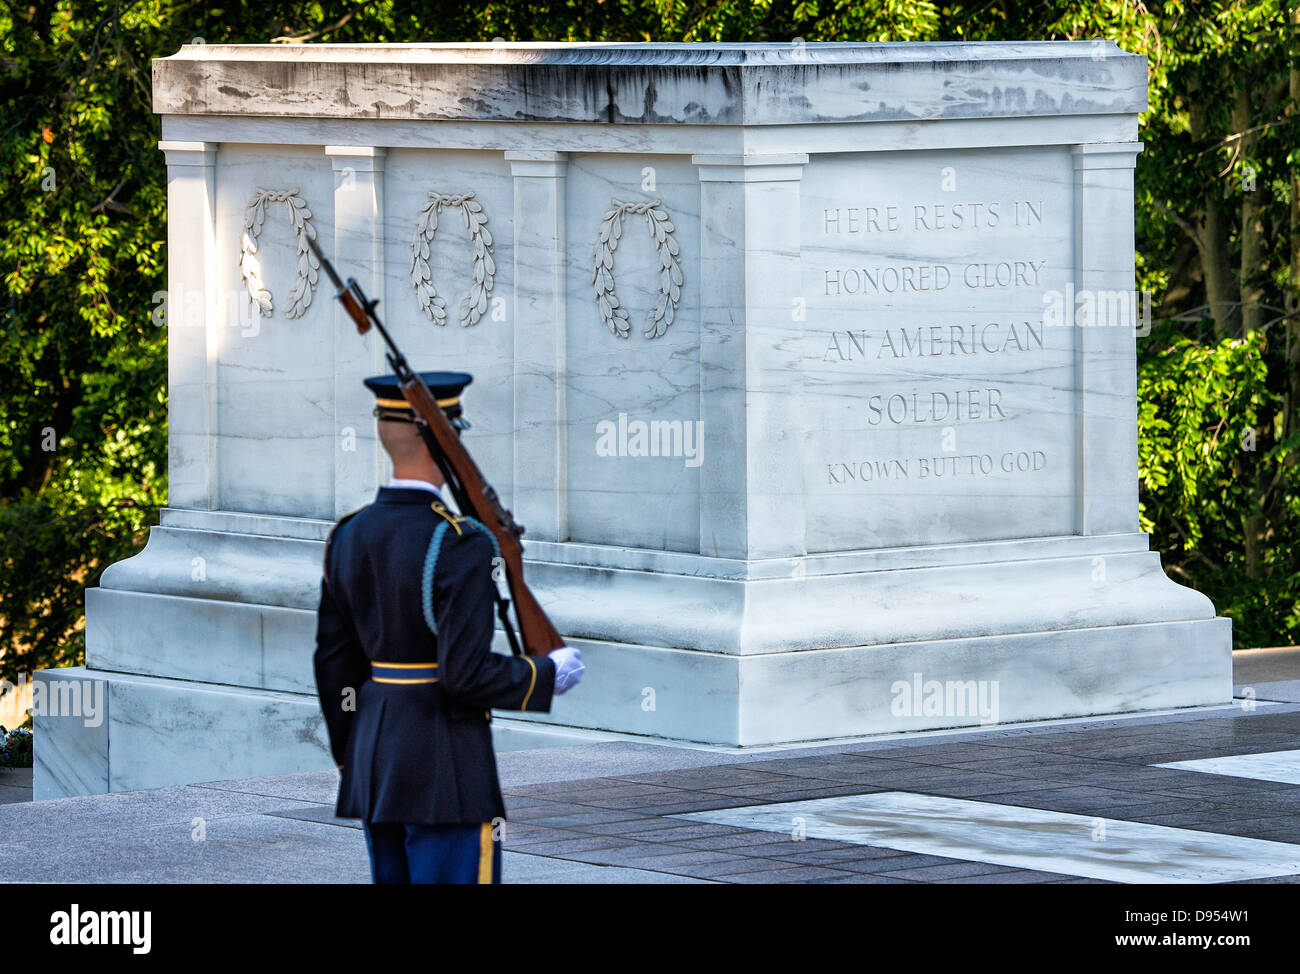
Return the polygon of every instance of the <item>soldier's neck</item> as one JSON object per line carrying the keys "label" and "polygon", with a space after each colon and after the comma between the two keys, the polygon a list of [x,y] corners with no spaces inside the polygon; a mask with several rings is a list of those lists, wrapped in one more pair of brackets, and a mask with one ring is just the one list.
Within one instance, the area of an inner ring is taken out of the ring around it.
{"label": "soldier's neck", "polygon": [[445,480],[432,458],[426,458],[427,462],[394,463],[392,469],[393,478],[404,480],[419,480],[431,483],[440,489],[444,486]]}

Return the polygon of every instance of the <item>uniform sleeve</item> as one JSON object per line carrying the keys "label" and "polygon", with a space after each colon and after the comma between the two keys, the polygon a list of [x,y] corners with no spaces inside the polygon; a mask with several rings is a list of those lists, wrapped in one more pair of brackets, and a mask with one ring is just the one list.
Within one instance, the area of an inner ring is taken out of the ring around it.
{"label": "uniform sleeve", "polygon": [[334,597],[327,580],[322,578],[314,663],[317,687],[333,756],[338,767],[343,767],[360,687],[370,676],[370,665],[357,637],[350,614]]}
{"label": "uniform sleeve", "polygon": [[438,558],[434,594],[440,680],[445,692],[458,703],[473,707],[549,713],[554,685],[555,665],[546,657],[508,656],[491,651],[497,591],[492,575],[493,546],[485,534],[467,529],[463,535],[448,534]]}

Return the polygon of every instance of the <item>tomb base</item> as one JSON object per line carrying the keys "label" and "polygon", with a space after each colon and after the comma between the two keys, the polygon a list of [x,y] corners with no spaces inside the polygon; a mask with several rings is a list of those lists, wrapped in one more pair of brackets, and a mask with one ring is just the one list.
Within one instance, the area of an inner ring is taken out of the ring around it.
{"label": "tomb base", "polygon": [[[1143,534],[1021,540],[744,561],[598,545],[540,542],[528,544],[530,583],[569,643],[583,650],[588,669],[580,690],[557,699],[551,715],[527,715],[537,723],[739,748],[911,731],[1222,704],[1231,700],[1231,629],[1203,595],[1169,581]],[[311,664],[323,542],[331,524],[322,520],[168,509],[143,552],[106,570],[99,588],[87,590],[87,666],[38,672],[36,798],[43,798],[331,767]]]}

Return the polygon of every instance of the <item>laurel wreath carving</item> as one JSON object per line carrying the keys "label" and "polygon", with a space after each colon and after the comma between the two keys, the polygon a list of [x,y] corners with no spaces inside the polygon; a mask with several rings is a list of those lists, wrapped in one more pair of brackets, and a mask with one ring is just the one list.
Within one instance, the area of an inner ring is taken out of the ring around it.
{"label": "laurel wreath carving", "polygon": [[489,293],[493,290],[496,267],[493,252],[493,238],[482,206],[472,192],[463,194],[429,193],[427,202],[422,208],[413,239],[410,273],[420,307],[435,324],[441,326],[446,324],[446,303],[434,286],[429,262],[431,246],[438,227],[439,213],[444,208],[459,208],[473,248],[473,283],[460,304],[459,313],[461,325],[467,327],[477,324],[486,311]]}
{"label": "laurel wreath carving", "polygon": [[260,236],[269,203],[287,203],[296,238],[297,262],[295,283],[288,297],[289,306],[285,316],[292,319],[302,317],[310,305],[318,279],[319,263],[309,246],[309,241],[316,240],[316,231],[312,221],[312,214],[297,189],[273,191],[259,189],[252,196],[246,210],[239,262],[240,271],[252,301],[257,304],[261,317],[271,317],[273,308],[272,294],[265,285],[257,257]]}
{"label": "laurel wreath carving", "polygon": [[659,264],[659,298],[647,316],[644,334],[650,339],[662,337],[673,322],[680,299],[683,278],[679,261],[679,245],[672,235],[675,228],[660,200],[637,203],[612,200],[612,208],[604,214],[595,248],[592,282],[599,311],[603,322],[616,337],[628,339],[630,331],[629,314],[616,295],[614,275],[614,253],[622,236],[625,214],[640,214],[645,216],[648,229],[656,244]]}

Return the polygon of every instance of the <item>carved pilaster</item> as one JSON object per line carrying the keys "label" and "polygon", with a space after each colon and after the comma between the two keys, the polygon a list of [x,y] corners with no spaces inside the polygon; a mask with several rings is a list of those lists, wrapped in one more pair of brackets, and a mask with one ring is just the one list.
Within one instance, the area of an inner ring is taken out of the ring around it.
{"label": "carved pilaster", "polygon": [[[1084,535],[1132,532],[1138,530],[1138,467],[1136,421],[1136,347],[1133,323],[1098,319],[1076,326],[1076,387],[1079,391],[1079,448],[1076,531]],[[1142,143],[1082,144],[1072,148],[1074,167],[1074,284],[1077,292],[1090,292],[1094,300],[1103,295],[1123,294],[1136,317],[1133,212],[1133,174],[1137,154],[1142,151]],[[1109,300],[1094,301],[1099,310],[1109,306]]]}
{"label": "carved pilaster", "polygon": [[216,143],[161,141],[158,147],[166,153],[168,202],[168,250],[167,295],[169,422],[169,506],[211,510],[219,509],[217,469],[217,371],[220,334],[216,296],[215,194]]}
{"label": "carved pilaster", "polygon": [[515,434],[514,479],[514,509],[530,538],[541,540],[566,540],[568,533],[565,474],[565,244],[565,179],[567,154],[561,152],[524,150],[505,152],[514,178],[514,402]]}
{"label": "carved pilaster", "polygon": [[[372,332],[362,338],[339,302],[334,302],[335,458],[334,516],[342,515],[370,501],[388,471],[388,461],[378,443],[372,412],[373,398],[361,382],[365,377],[387,371],[380,339]],[[335,173],[333,262],[340,268],[342,278],[355,277],[368,296],[381,302],[379,313],[384,313],[383,234],[383,177],[386,148],[362,146],[325,146]],[[322,281],[323,290],[333,292],[330,282]]]}
{"label": "carved pilaster", "polygon": [[700,252],[701,306],[700,396],[706,460],[701,469],[700,553],[707,555],[746,559],[797,556],[805,553],[804,447],[803,440],[802,324],[791,312],[800,291],[800,189],[806,153],[738,156],[693,156],[701,180]]}

